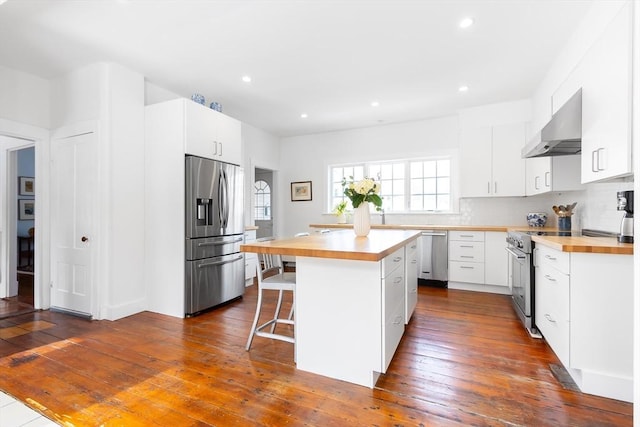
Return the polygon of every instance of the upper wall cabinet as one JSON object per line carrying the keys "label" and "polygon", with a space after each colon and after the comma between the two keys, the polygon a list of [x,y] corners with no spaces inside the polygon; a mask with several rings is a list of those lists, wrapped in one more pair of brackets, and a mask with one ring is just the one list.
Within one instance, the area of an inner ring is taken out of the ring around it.
{"label": "upper wall cabinet", "polygon": [[580,190],[584,187],[580,181],[581,155],[571,155],[569,156],[543,157],[531,158],[526,159],[526,181],[525,190],[527,196],[545,193],[555,191],[567,191]]}
{"label": "upper wall cabinet", "polygon": [[237,120],[199,104],[182,98],[185,108],[185,153],[239,165],[241,161],[241,123]]}
{"label": "upper wall cabinet", "polygon": [[460,146],[461,150],[461,197],[492,197],[525,196],[525,162],[521,157],[521,150],[525,142],[525,123],[515,123],[490,127],[470,128],[463,128],[461,132]]}
{"label": "upper wall cabinet", "polygon": [[574,93],[581,87],[583,99],[581,180],[584,184],[632,174],[631,136],[632,92],[631,88],[632,68],[632,25],[631,2],[628,2],[610,23],[603,34],[594,44],[562,85],[553,96],[554,109],[558,108]]}

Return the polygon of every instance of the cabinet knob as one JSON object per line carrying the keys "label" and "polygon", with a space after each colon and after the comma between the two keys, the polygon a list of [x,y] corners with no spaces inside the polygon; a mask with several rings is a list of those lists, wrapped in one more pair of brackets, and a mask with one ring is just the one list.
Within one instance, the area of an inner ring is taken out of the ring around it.
{"label": "cabinet knob", "polygon": [[82,236],[81,241],[83,242],[85,242],[89,241],[89,238],[85,236]]}

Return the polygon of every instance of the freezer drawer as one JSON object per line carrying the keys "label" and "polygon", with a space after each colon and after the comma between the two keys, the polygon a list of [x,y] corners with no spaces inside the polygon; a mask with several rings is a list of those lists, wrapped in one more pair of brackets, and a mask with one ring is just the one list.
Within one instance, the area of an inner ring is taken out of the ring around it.
{"label": "freezer drawer", "polygon": [[210,237],[186,240],[186,260],[195,260],[220,256],[222,255],[240,252],[240,246],[244,239],[244,235],[235,235],[233,236]]}
{"label": "freezer drawer", "polygon": [[236,298],[244,293],[244,253],[235,253],[228,255],[191,261],[186,261],[185,296],[185,314],[190,315]]}

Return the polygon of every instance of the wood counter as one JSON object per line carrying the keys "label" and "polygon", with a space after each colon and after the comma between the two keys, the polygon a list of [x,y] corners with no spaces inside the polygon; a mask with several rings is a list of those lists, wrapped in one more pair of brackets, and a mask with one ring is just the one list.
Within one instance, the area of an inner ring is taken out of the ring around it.
{"label": "wood counter", "polygon": [[328,258],[363,261],[379,261],[405,245],[420,236],[420,232],[415,230],[379,230],[373,229],[367,237],[357,237],[352,230],[338,230],[327,233],[317,234],[301,237],[263,241],[241,245],[240,250],[244,252],[266,253],[293,256],[299,256],[319,258]]}
{"label": "wood counter", "polygon": [[531,237],[534,242],[565,252],[592,253],[628,255],[633,255],[633,244],[629,243],[619,243],[616,239],[608,237],[567,236],[534,236]]}
{"label": "wood counter", "polygon": [[[515,226],[493,225],[440,225],[418,224],[372,224],[371,229],[376,230],[382,229],[389,230],[448,230],[469,231],[473,230],[478,231],[488,231],[505,232],[511,229],[515,228]],[[352,229],[354,224],[341,224],[333,223],[331,224],[310,224],[309,228],[330,229]],[[527,228],[527,226],[525,225],[518,228]]]}

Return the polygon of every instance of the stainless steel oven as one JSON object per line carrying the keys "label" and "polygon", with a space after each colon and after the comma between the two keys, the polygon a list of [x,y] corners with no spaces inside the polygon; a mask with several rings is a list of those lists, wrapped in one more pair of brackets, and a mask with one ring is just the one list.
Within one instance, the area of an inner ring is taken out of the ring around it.
{"label": "stainless steel oven", "polygon": [[528,234],[520,232],[509,232],[507,236],[508,247],[506,249],[509,254],[509,268],[512,290],[512,299],[514,310],[532,336],[540,336],[535,324],[535,288],[534,271],[532,257],[533,242]]}

